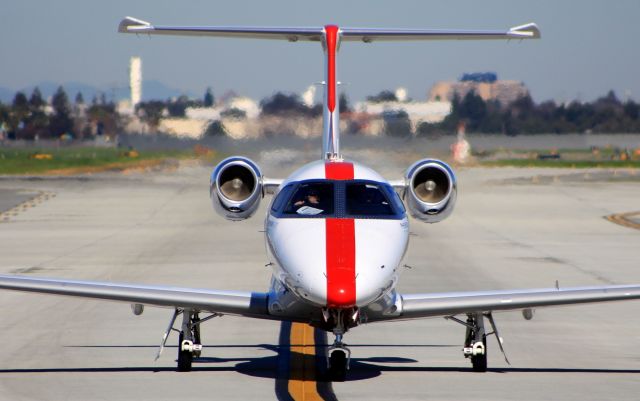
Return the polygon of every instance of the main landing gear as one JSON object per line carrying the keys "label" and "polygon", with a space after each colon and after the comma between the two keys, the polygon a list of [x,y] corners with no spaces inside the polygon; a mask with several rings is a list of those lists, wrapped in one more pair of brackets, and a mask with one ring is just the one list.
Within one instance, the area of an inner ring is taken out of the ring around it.
{"label": "main landing gear", "polygon": [[[467,314],[466,322],[453,316],[446,317],[446,319],[454,321],[463,325],[466,327],[465,339],[463,349],[463,353],[465,357],[471,360],[472,367],[475,372],[487,372],[487,336],[494,334],[497,339],[499,347],[507,363],[510,364],[502,345],[502,339],[499,335],[496,325],[491,312],[485,313],[477,312]],[[485,331],[484,318],[487,318],[493,330],[488,333]]]}
{"label": "main landing gear", "polygon": [[[201,356],[202,348],[200,330],[200,324],[219,315],[214,313],[202,319],[198,316],[200,312],[188,309],[176,309],[171,319],[168,327],[165,333],[157,355],[156,360],[160,357],[165,345],[171,331],[175,331],[179,332],[178,352],[177,363],[177,370],[180,372],[186,372],[190,371],[192,367],[193,359]],[[181,314],[183,318],[180,330],[173,327],[176,319]]]}

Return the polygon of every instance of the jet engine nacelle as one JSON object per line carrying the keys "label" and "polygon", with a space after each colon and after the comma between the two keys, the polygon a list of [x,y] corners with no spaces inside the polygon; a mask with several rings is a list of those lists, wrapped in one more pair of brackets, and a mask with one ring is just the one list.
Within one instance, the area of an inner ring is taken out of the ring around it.
{"label": "jet engine nacelle", "polygon": [[430,159],[423,159],[413,164],[407,171],[405,177],[406,186],[404,199],[406,203],[407,208],[413,217],[428,223],[435,223],[443,220],[450,215],[453,210],[456,201],[457,189],[456,178],[454,173],[450,166],[440,160]]}
{"label": "jet engine nacelle", "polygon": [[258,208],[260,201],[263,196],[262,185],[262,173],[256,164],[248,158],[235,156],[227,158],[220,162],[215,168],[212,173],[210,183],[210,194],[214,209],[218,214],[227,219],[235,221],[247,219],[253,215]]}

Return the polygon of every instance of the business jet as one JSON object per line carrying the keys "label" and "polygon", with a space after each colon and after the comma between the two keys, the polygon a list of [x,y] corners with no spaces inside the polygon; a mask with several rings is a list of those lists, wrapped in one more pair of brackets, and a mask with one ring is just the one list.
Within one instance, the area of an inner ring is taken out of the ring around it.
{"label": "business jet", "polygon": [[[146,306],[171,308],[173,313],[159,348],[158,357],[172,331],[179,332],[177,367],[178,371],[190,371],[193,359],[201,355],[200,329],[203,323],[215,317],[227,315],[305,323],[335,335],[335,341],[327,350],[328,371],[335,380],[343,380],[348,370],[351,352],[342,340],[351,328],[370,323],[434,317],[443,317],[464,326],[463,356],[469,359],[474,371],[487,371],[487,336],[495,334],[500,350],[504,353],[493,315],[496,311],[520,310],[526,319],[532,318],[534,308],[598,302],[640,299],[640,285],[609,286],[444,293],[401,294],[396,289],[409,239],[409,216],[426,223],[440,222],[451,214],[456,203],[457,189],[456,177],[451,167],[442,161],[431,159],[419,160],[409,167],[401,180],[389,182],[367,166],[344,158],[340,151],[337,53],[342,42],[364,42],[420,40],[496,39],[535,39],[540,37],[539,28],[532,23],[505,30],[490,31],[350,28],[329,25],[313,28],[209,27],[156,26],[128,16],[119,24],[119,32],[143,35],[180,35],[285,40],[290,42],[309,41],[321,44],[325,57],[322,152],[318,160],[303,166],[285,179],[268,179],[257,164],[247,157],[228,157],[216,166],[210,177],[210,195],[214,210],[225,219],[236,221],[247,219],[254,215],[265,196],[272,195],[264,223],[267,254],[273,273],[267,292],[244,292],[28,277],[0,275],[0,288],[12,290],[127,302],[138,316]],[[180,316],[179,328],[173,328]]]}

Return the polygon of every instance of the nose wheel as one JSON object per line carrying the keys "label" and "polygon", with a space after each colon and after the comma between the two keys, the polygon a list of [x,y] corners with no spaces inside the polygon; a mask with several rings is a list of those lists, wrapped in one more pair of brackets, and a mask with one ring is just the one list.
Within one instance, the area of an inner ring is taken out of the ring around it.
{"label": "nose wheel", "polygon": [[342,334],[337,334],[333,345],[329,347],[327,355],[328,371],[330,380],[335,381],[345,381],[347,371],[349,367],[351,352],[342,341]]}

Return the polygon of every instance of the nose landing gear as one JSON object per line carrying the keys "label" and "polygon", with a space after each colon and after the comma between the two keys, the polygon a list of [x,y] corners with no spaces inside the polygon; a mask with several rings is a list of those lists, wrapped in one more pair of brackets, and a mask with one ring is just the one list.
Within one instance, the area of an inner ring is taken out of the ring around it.
{"label": "nose landing gear", "polygon": [[327,349],[327,359],[328,373],[331,380],[336,381],[345,381],[346,374],[350,367],[351,351],[342,340],[345,333],[357,321],[358,309],[347,311],[340,309],[330,310],[330,314],[335,324],[333,331],[335,338],[334,343]]}
{"label": "nose landing gear", "polygon": [[332,346],[329,347],[327,351],[327,356],[328,372],[331,380],[336,381],[344,381],[346,377],[346,373],[349,368],[351,352],[342,341],[343,334],[336,334],[336,338]]}

